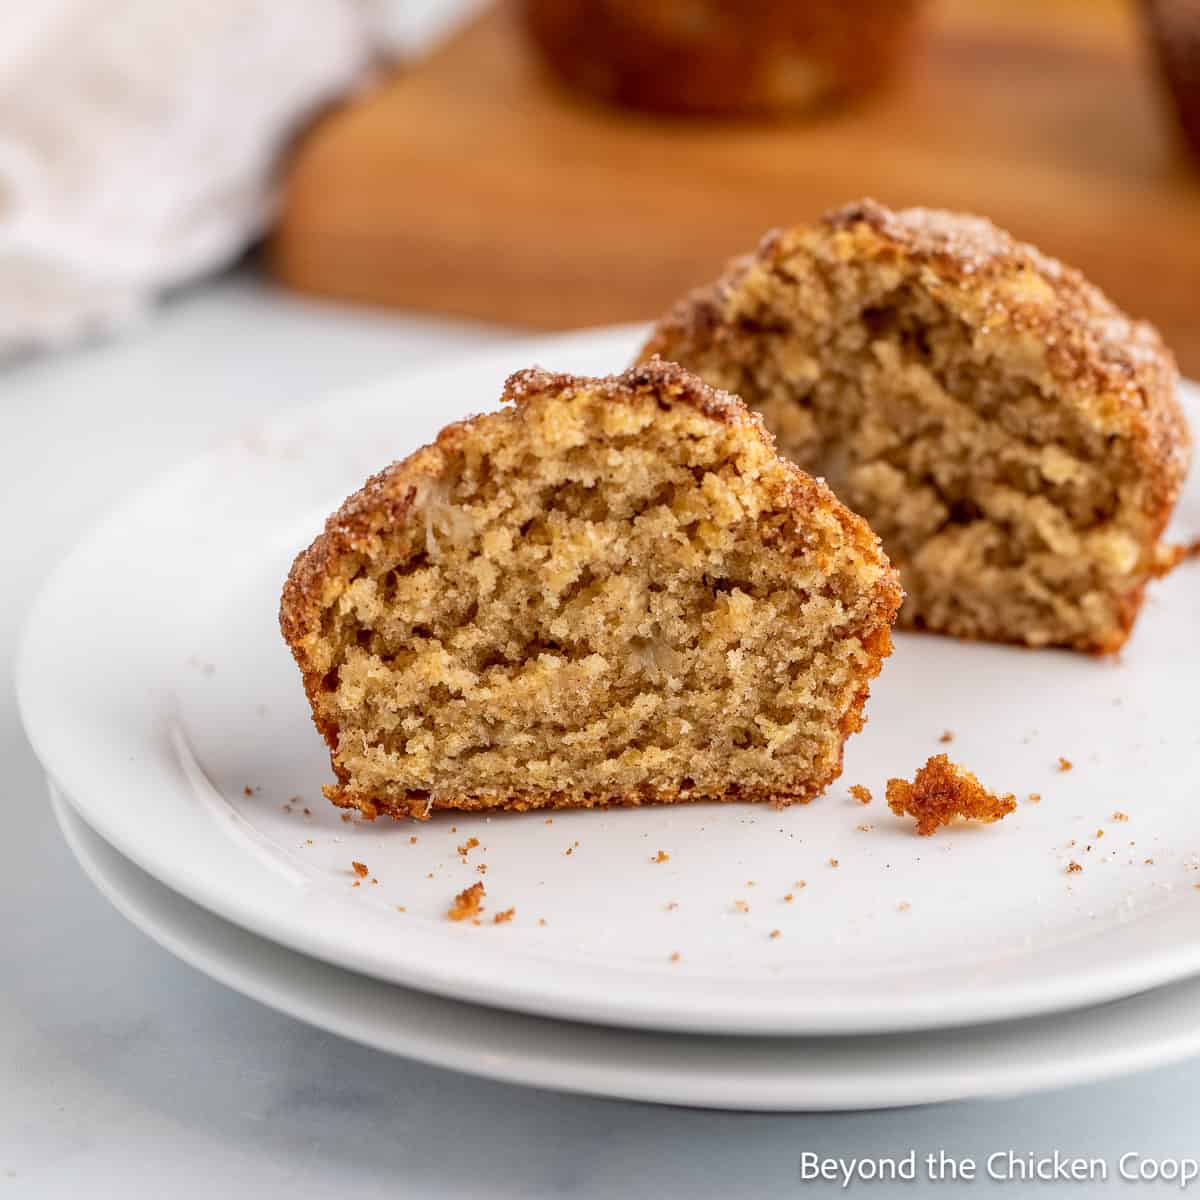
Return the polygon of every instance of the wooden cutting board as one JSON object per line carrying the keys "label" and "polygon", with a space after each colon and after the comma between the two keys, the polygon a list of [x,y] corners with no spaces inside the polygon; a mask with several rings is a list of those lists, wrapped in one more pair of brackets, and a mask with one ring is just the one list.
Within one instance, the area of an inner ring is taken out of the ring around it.
{"label": "wooden cutting board", "polygon": [[525,41],[513,10],[503,4],[488,12],[430,57],[321,120],[299,142],[287,174],[281,218],[269,245],[269,259],[279,279],[298,289],[341,298],[545,328],[559,328],[654,317],[688,287],[712,278],[729,255],[751,248],[769,226],[810,220],[831,205],[870,194],[890,205],[918,203],[977,211],[1082,269],[1130,311],[1158,322],[1187,372],[1200,377],[1200,175],[1176,139],[1132,5],[1116,0],[944,0],[935,4],[907,77],[872,100],[812,120],[759,124],[662,119],[594,106],[556,88]]}

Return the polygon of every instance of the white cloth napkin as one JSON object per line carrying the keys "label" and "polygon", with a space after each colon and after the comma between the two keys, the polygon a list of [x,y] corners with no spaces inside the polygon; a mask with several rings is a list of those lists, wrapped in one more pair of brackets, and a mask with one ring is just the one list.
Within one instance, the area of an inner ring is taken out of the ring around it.
{"label": "white cloth napkin", "polygon": [[270,216],[279,155],[308,117],[361,80],[380,45],[409,51],[430,40],[467,6],[459,0],[229,0],[41,0],[5,5],[0,51],[0,358],[121,328],[140,315],[161,291],[228,263],[263,231]]}

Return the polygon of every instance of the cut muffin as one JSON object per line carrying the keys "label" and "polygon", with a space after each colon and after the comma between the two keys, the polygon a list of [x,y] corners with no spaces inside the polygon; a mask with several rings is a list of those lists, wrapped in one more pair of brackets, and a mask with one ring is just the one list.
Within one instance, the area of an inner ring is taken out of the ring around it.
{"label": "cut muffin", "polygon": [[760,421],[736,398],[711,389],[676,365],[652,362],[611,378],[583,379],[532,369],[511,377],[503,393],[509,408],[450,426],[430,445],[371,479],[330,518],[323,533],[297,558],[284,589],[280,625],[301,669],[316,725],[329,744],[337,782],[325,790],[332,802],[367,814],[425,817],[434,809],[567,807],[693,800],[808,801],[840,773],[844,738],[861,727],[869,682],[890,650],[889,628],[901,600],[897,579],[865,521],[846,510],[826,487],[779,457]]}
{"label": "cut muffin", "polygon": [[1186,472],[1190,440],[1175,393],[1176,370],[1171,356],[1151,326],[1130,320],[1078,274],[978,218],[924,209],[894,212],[867,200],[833,212],[814,227],[769,234],[755,255],[735,262],[716,285],[696,293],[662,321],[642,353],[675,360],[760,410],[784,454],[827,479],[841,500],[871,523],[899,571],[907,594],[901,624],[967,637],[1110,652],[1130,634],[1148,580],[1174,563],[1177,554],[1159,540]]}

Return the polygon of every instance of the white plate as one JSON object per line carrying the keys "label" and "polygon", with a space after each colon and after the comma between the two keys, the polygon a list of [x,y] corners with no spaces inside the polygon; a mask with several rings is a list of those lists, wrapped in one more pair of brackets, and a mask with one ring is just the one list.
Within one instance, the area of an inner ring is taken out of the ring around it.
{"label": "white plate", "polygon": [[277,1010],[377,1049],[476,1075],[557,1090],[698,1107],[776,1111],[891,1107],[973,1097],[1010,1095],[1102,1079],[1171,1062],[1200,1051],[1200,981],[1193,980],[1082,1012],[1012,1023],[921,1034],[802,1039],[670,1035],[575,1024],[464,1004],[356,975],[289,951],[217,918],[154,881],[95,834],[51,786],[57,816],[67,840],[89,877],[125,917],[172,953],[213,978]]}
{"label": "white plate", "polygon": [[[34,608],[20,658],[17,690],[35,751],[100,835],[158,879],[227,919],[292,948],[396,983],[545,1015],[683,1031],[773,1035],[889,1031],[1021,1017],[1126,995],[1200,970],[1200,732],[1194,707],[1200,562],[1157,584],[1132,642],[1118,661],[904,636],[873,691],[868,729],[849,743],[844,779],[810,807],[701,806],[486,817],[443,816],[427,824],[347,823],[318,794],[329,767],[275,619],[279,590],[293,554],[318,530],[325,515],[374,468],[428,440],[443,423],[493,403],[506,372],[532,362],[590,373],[620,367],[634,352],[638,331],[614,330],[520,344],[327,402],[248,432],[143,490],[100,525],[52,576]],[[887,776],[909,772],[933,752],[947,726],[957,733],[951,751],[995,788],[1042,795],[1000,824],[920,839],[879,800]],[[477,879],[485,862],[488,915],[515,905],[511,924],[452,924],[443,915],[455,892]],[[1183,529],[1200,530],[1200,490],[1193,485],[1181,509]],[[846,794],[850,783],[869,785],[878,799],[864,809]],[[353,887],[352,859],[366,863],[376,883]],[[464,864],[454,849],[472,835],[482,842]]]}

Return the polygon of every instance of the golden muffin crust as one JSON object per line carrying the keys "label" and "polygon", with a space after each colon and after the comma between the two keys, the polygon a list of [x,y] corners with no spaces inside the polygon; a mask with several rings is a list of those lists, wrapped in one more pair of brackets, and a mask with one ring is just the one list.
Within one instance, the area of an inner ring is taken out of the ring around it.
{"label": "golden muffin crust", "polygon": [[787,456],[827,478],[841,499],[869,520],[899,570],[908,596],[900,623],[961,636],[1108,652],[1120,648],[1133,626],[1147,581],[1175,563],[1178,552],[1158,542],[1187,471],[1191,442],[1176,394],[1175,361],[1151,325],[1128,318],[1083,276],[978,217],[919,208],[895,212],[869,200],[829,212],[818,225],[768,233],[755,254],[735,261],[717,283],[690,296],[660,322],[642,353],[676,359],[715,385],[731,388],[762,413]]}
{"label": "golden muffin crust", "polygon": [[697,800],[809,800],[840,773],[843,740],[860,727],[869,682],[890,650],[889,627],[901,600],[897,579],[865,521],[846,510],[825,486],[777,456],[761,421],[734,397],[714,390],[675,365],[653,361],[611,378],[585,379],[533,369],[514,374],[503,390],[508,408],[447,427],[435,442],[373,477],[328,520],[324,532],[294,562],[281,600],[280,626],[302,672],[315,723],[329,745],[337,783],[325,790],[332,802],[373,815],[426,817],[433,809],[522,809]]}

